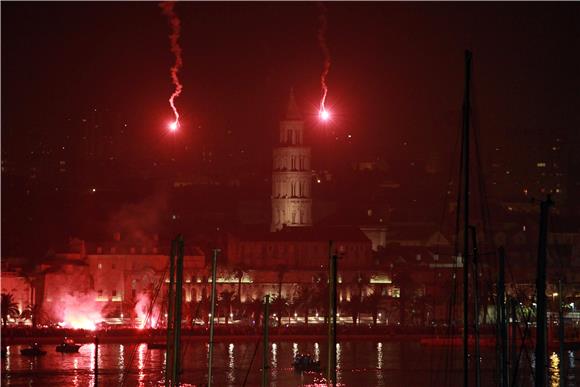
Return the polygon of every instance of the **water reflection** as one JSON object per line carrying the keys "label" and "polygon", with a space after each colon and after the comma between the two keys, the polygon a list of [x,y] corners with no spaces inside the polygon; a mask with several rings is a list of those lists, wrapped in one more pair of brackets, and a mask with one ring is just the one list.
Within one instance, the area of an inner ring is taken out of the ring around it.
{"label": "water reflection", "polygon": [[226,377],[227,381],[230,385],[234,385],[235,383],[235,371],[234,373],[235,367],[234,348],[234,344],[230,343],[228,347],[228,371]]}
{"label": "water reflection", "polygon": [[[124,370],[125,366],[124,351],[124,345],[121,344],[119,347],[119,362],[118,362],[120,371],[121,370]],[[122,383],[123,377],[123,373],[122,371],[119,375],[119,383]]]}
{"label": "water reflection", "polygon": [[73,383],[74,387],[78,387],[79,386],[78,369],[78,358],[75,358],[73,361],[73,366],[74,372]]}
{"label": "water reflection", "polygon": [[[337,376],[341,385],[354,386],[381,386],[396,387],[437,385],[459,385],[462,377],[461,357],[457,356],[449,363],[450,374],[440,366],[429,362],[430,358],[444,358],[447,348],[425,348],[416,343],[342,341],[337,346]],[[95,344],[85,344],[77,354],[62,355],[49,348],[46,356],[36,360],[20,355],[19,350],[25,346],[11,346],[8,358],[2,360],[2,385],[20,385],[79,387],[94,385],[95,353]],[[128,368],[124,381],[126,386],[162,386],[165,359],[165,351],[147,350],[146,344],[100,344],[99,349],[99,386],[120,385],[119,376]],[[315,359],[323,364],[323,373],[304,373],[303,384],[323,383],[325,375],[326,347],[322,342],[291,342],[272,342],[269,349],[271,370],[269,377],[271,384],[280,387],[294,387],[301,384],[300,374],[295,373],[291,365],[294,356],[302,351],[312,353]],[[251,363],[255,345],[246,343],[216,343],[214,356],[215,386],[241,385],[248,372],[247,386],[258,386],[261,380],[260,355]],[[182,383],[186,385],[198,385],[207,383],[207,348],[204,342],[184,346]],[[558,374],[558,362],[563,360],[550,352],[550,377],[548,385],[555,386],[565,377],[567,387],[574,386],[578,367],[574,368],[574,355],[578,356],[578,352],[567,352],[565,361],[567,372]],[[533,350],[530,357],[522,353],[518,384],[524,387],[533,386],[533,382],[527,378],[531,374],[530,361],[533,357]],[[494,361],[482,362],[482,387],[490,387],[498,384],[493,383],[496,373]],[[483,349],[486,360],[494,357],[493,349]]]}
{"label": "water reflection", "polygon": [[383,345],[380,341],[377,345],[377,385],[382,386],[384,385],[383,372],[382,373],[383,363]]}
{"label": "water reflection", "polygon": [[276,382],[278,375],[278,351],[277,349],[278,347],[276,343],[273,343],[272,346],[271,353],[272,351],[271,364],[271,386],[277,386]]}
{"label": "water reflection", "polygon": [[139,386],[144,386],[145,372],[144,373],[145,358],[145,354],[147,350],[147,345],[143,343],[139,345],[138,350],[138,378]]}
{"label": "water reflection", "polygon": [[336,343],[336,365],[337,369],[336,376],[336,382],[340,384],[342,377],[342,371],[341,373],[342,367],[342,347],[340,343]]}
{"label": "water reflection", "polygon": [[559,366],[560,362],[558,355],[557,355],[554,351],[550,357],[550,386],[553,387],[557,387],[559,386],[560,378]]}
{"label": "water reflection", "polygon": [[90,358],[89,361],[89,369],[93,371],[90,375],[90,379],[89,383],[91,387],[95,385],[95,378],[97,370],[96,371],[95,365],[96,367],[95,361],[95,357],[96,345],[94,343],[87,345],[87,346],[89,353]]}
{"label": "water reflection", "polygon": [[11,365],[10,361],[11,357],[11,347],[9,346],[7,346],[6,353],[5,370],[9,371],[11,369]]}
{"label": "water reflection", "polygon": [[318,343],[319,342],[315,342],[314,347],[314,359],[315,361],[319,361],[320,359],[320,347]]}

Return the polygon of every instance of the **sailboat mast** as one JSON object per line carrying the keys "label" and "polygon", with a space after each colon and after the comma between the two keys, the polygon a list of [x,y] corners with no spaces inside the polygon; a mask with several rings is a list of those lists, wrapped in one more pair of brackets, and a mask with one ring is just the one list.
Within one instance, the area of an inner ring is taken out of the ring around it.
{"label": "sailboat mast", "polygon": [[180,381],[181,364],[180,363],[181,331],[183,288],[183,276],[184,254],[184,242],[183,238],[180,234],[174,241],[174,255],[176,256],[175,297],[173,323],[173,336],[174,341],[173,348],[172,381],[173,385],[178,386],[180,385]]}
{"label": "sailboat mast", "polygon": [[500,372],[500,387],[509,387],[508,372],[508,342],[506,306],[505,287],[505,249],[501,246],[499,249],[499,255],[498,290],[497,309],[496,318],[498,322],[498,327],[500,340],[500,348],[499,352],[500,356],[499,364]]}
{"label": "sailboat mast", "polygon": [[478,281],[479,275],[478,258],[477,235],[475,226],[470,226],[471,236],[472,234],[473,252],[474,293],[474,327],[475,349],[475,387],[481,387],[481,375],[480,352],[480,345],[479,338],[480,340],[479,323],[479,296]]}
{"label": "sailboat mast", "polygon": [[173,331],[172,327],[173,319],[172,320],[173,312],[173,305],[174,307],[173,299],[175,267],[175,255],[176,251],[175,246],[175,241],[171,241],[171,248],[169,258],[169,284],[167,300],[167,312],[166,323],[167,327],[166,348],[165,387],[170,387],[173,382],[173,372],[172,374],[173,366]]}
{"label": "sailboat mast", "polygon": [[468,258],[469,238],[469,150],[470,141],[469,139],[470,105],[470,92],[471,66],[472,54],[470,50],[465,50],[465,89],[463,109],[462,142],[463,142],[462,151],[463,179],[464,213],[463,220],[464,224],[463,231],[463,374],[464,378],[463,386],[467,387],[469,383],[468,375],[469,373],[468,366],[468,315],[469,308],[468,299],[469,289],[468,274],[469,262]]}
{"label": "sailboat mast", "polygon": [[536,284],[537,302],[537,319],[535,360],[536,364],[535,387],[546,387],[546,378],[547,340],[546,336],[547,322],[546,281],[547,247],[548,221],[549,209],[553,202],[548,194],[547,200],[541,202],[540,209],[540,226],[537,265],[537,280]]}
{"label": "sailboat mast", "polygon": [[212,278],[211,297],[210,330],[209,348],[208,365],[208,387],[211,387],[212,383],[212,368],[213,356],[214,334],[215,311],[216,301],[216,285],[217,257],[220,249],[214,249],[212,259]]}

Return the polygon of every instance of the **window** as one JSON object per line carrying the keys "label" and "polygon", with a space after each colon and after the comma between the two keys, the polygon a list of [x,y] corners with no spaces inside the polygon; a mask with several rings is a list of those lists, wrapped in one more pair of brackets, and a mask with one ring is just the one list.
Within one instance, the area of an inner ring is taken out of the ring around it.
{"label": "window", "polygon": [[102,269],[102,263],[98,263],[98,269]]}
{"label": "window", "polygon": [[132,298],[136,298],[136,289],[132,289]]}
{"label": "window", "polygon": [[98,296],[101,297],[103,296],[103,290],[98,290]]}
{"label": "window", "polygon": [[114,289],[112,292],[112,297],[116,297],[117,293],[116,289],[115,291]]}

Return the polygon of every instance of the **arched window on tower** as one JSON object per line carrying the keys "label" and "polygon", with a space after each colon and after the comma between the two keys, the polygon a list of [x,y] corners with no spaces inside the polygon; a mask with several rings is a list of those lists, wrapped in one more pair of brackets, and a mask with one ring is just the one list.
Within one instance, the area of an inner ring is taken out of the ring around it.
{"label": "arched window on tower", "polygon": [[292,223],[295,224],[296,222],[296,213],[294,210],[292,213]]}

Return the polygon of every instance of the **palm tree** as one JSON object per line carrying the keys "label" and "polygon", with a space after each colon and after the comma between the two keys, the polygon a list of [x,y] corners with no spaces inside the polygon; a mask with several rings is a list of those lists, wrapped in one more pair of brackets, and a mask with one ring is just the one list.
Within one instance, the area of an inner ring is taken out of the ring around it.
{"label": "palm tree", "polygon": [[312,302],[312,291],[311,286],[305,285],[299,286],[299,288],[296,296],[293,301],[293,305],[297,310],[302,312],[304,316],[305,320],[305,324],[308,325],[309,312]]}
{"label": "palm tree", "polygon": [[410,274],[406,271],[402,271],[397,273],[395,279],[399,286],[400,290],[400,296],[399,300],[400,306],[400,318],[399,320],[402,327],[406,324],[407,310],[408,306],[413,300],[413,296],[416,289],[416,285],[412,279]]}
{"label": "palm tree", "polygon": [[273,310],[275,310],[277,314],[278,327],[279,326],[281,326],[281,322],[283,314],[287,314],[288,305],[288,301],[286,298],[282,297],[276,297],[272,302]]}
{"label": "palm tree", "polygon": [[313,278],[314,286],[314,290],[312,294],[311,302],[315,305],[317,310],[320,310],[326,323],[328,320],[328,312],[329,302],[328,278],[327,273],[321,272],[316,274]]}
{"label": "palm tree", "polygon": [[229,320],[232,309],[232,304],[234,303],[235,299],[235,294],[233,291],[225,290],[220,293],[220,306],[222,309],[225,315],[225,320],[226,326],[229,322]]}
{"label": "palm tree", "polygon": [[359,321],[359,317],[362,307],[362,303],[360,297],[352,297],[350,301],[343,304],[345,308],[351,316],[354,325],[357,325]]}
{"label": "palm tree", "polygon": [[367,274],[360,272],[359,272],[357,277],[356,280],[356,284],[359,291],[358,293],[359,299],[359,301],[363,302],[363,292],[364,288],[368,286],[370,280]]}
{"label": "palm tree", "polygon": [[20,312],[18,308],[18,304],[14,302],[13,295],[10,293],[1,293],[1,315],[3,326],[6,326],[7,324],[8,317],[14,317],[19,316]]}
{"label": "palm tree", "polygon": [[41,313],[41,309],[40,305],[36,304],[30,304],[26,306],[26,307],[22,312],[19,317],[22,319],[27,320],[31,320],[31,324],[33,328],[36,328],[38,324],[37,324]]}
{"label": "palm tree", "polygon": [[246,309],[255,323],[258,324],[263,311],[264,306],[264,302],[262,298],[255,298],[248,302],[246,302]]}
{"label": "palm tree", "polygon": [[246,275],[246,271],[245,267],[237,266],[239,267],[234,268],[234,278],[238,279],[238,283],[237,296],[239,301],[241,302],[241,294],[242,280],[245,273]]}
{"label": "palm tree", "polygon": [[377,322],[378,312],[379,303],[381,299],[381,294],[379,289],[375,289],[375,290],[371,295],[366,297],[364,301],[365,309],[372,314],[373,321],[373,325],[376,326]]}
{"label": "palm tree", "polygon": [[285,265],[279,265],[278,268],[278,293],[277,298],[281,298],[282,296],[282,289],[283,279],[285,274],[288,270],[288,267]]}

